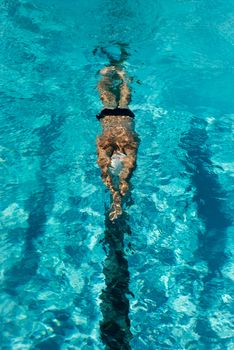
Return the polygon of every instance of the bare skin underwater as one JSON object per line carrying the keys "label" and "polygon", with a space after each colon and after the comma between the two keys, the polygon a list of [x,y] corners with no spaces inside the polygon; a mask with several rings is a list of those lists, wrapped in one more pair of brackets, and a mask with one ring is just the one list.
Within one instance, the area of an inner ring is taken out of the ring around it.
{"label": "bare skin underwater", "polygon": [[[136,157],[139,139],[134,129],[134,119],[127,115],[113,115],[109,114],[100,119],[102,126],[102,134],[97,139],[98,164],[101,170],[101,174],[103,182],[109,189],[112,195],[112,202],[109,217],[112,221],[118,218],[122,213],[122,199],[126,194],[129,188],[128,180],[129,180],[136,164]],[[110,66],[103,68],[100,72],[102,78],[98,85],[98,89],[104,108],[113,109],[117,108],[128,109],[128,105],[130,101],[131,95],[130,89],[128,85],[125,72],[116,66]],[[120,81],[120,84],[114,88],[115,81]],[[118,102],[116,96],[120,96]],[[115,179],[118,178],[117,185]]]}

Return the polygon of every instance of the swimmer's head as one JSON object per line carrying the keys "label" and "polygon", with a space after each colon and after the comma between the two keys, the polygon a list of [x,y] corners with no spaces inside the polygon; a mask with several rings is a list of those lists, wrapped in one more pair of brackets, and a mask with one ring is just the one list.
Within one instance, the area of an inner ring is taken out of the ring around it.
{"label": "swimmer's head", "polygon": [[117,150],[113,152],[111,159],[110,172],[114,175],[119,176],[120,173],[123,167],[123,161],[126,156],[126,155],[118,150]]}

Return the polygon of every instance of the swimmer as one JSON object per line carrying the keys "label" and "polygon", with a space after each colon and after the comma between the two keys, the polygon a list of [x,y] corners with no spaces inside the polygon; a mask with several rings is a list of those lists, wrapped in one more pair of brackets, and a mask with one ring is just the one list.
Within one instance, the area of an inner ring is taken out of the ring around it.
{"label": "swimmer", "polygon": [[135,167],[136,163],[136,156],[139,140],[134,128],[134,115],[128,106],[131,97],[131,93],[125,71],[114,65],[103,68],[100,72],[102,78],[98,85],[98,89],[104,108],[97,117],[100,121],[102,125],[102,135],[97,138],[98,164],[101,170],[101,174],[103,182],[109,189],[112,195],[112,202],[109,217],[111,221],[117,219],[122,213],[122,199],[126,194],[129,188],[128,182]]}

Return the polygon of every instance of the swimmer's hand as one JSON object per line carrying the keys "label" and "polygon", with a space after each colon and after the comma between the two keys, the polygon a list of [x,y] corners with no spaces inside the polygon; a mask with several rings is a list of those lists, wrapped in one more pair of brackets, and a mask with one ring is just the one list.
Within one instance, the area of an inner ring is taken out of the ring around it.
{"label": "swimmer's hand", "polygon": [[126,180],[120,178],[120,183],[119,188],[120,186],[120,192],[121,196],[125,196],[129,189],[129,186]]}
{"label": "swimmer's hand", "polygon": [[121,197],[120,193],[116,191],[113,195],[113,204],[112,202],[111,209],[109,214],[109,218],[112,222],[113,221],[118,218],[118,217],[122,215]]}

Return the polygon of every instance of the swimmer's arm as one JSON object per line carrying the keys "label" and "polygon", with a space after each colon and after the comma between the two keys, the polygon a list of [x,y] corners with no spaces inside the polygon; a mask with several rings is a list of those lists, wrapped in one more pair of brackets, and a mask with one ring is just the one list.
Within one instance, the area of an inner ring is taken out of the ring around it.
{"label": "swimmer's arm", "polygon": [[99,142],[99,137],[97,140],[97,144],[98,160],[97,162],[100,168],[101,172],[102,179],[105,185],[109,188],[111,193],[113,194],[113,200],[116,196],[117,191],[114,188],[111,175],[109,171],[109,168],[111,164],[111,156],[113,153],[113,147],[110,145]]}
{"label": "swimmer's arm", "polygon": [[111,176],[109,173],[109,167],[111,163],[111,159],[110,155],[108,151],[102,147],[101,147],[98,142],[97,146],[98,152],[98,164],[101,170],[102,175],[102,179],[105,185],[109,188],[112,195],[113,201],[110,214],[109,213],[110,220],[113,220],[120,216],[122,212],[121,203],[121,197],[119,192],[114,189]]}
{"label": "swimmer's arm", "polygon": [[101,172],[102,179],[105,185],[109,188],[112,193],[114,190],[109,172],[109,167],[111,163],[111,158],[109,154],[108,149],[105,149],[99,145],[99,141],[97,144],[98,159],[97,162],[100,168]]}
{"label": "swimmer's arm", "polygon": [[123,197],[127,192],[129,187],[127,181],[131,176],[136,164],[136,148],[129,149],[129,148],[124,150],[126,156],[123,161],[123,168],[121,172],[119,177],[120,179],[120,192]]}

